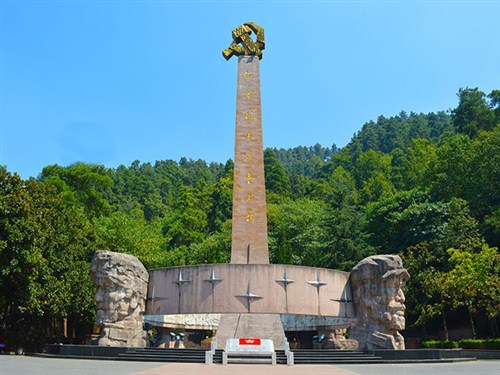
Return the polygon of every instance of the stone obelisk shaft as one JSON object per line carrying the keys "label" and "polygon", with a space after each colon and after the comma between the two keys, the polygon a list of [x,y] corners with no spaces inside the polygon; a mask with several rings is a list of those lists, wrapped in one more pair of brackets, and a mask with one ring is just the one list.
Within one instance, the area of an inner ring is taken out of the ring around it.
{"label": "stone obelisk shaft", "polygon": [[269,264],[266,206],[263,152],[259,61],[258,56],[240,56],[238,62],[236,125],[233,197],[232,238],[231,263]]}

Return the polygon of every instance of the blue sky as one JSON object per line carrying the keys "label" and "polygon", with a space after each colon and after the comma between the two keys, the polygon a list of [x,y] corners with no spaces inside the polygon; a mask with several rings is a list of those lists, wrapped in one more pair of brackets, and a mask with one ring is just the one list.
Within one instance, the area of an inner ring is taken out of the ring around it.
{"label": "blue sky", "polygon": [[233,157],[236,78],[236,60],[225,61],[220,52],[231,42],[231,29],[247,21],[253,21],[265,28],[266,48],[261,64],[264,138],[264,147],[288,148],[303,145],[344,146],[364,123],[381,115],[392,116],[402,111],[426,112],[452,109],[457,105],[456,93],[460,87],[478,87],[486,93],[500,88],[500,1],[264,1],[260,2],[208,1],[4,1],[0,2],[0,164],[25,178],[38,175],[44,166],[51,164],[67,165],[80,161],[115,167],[138,160],[146,162],[184,157],[221,162]]}

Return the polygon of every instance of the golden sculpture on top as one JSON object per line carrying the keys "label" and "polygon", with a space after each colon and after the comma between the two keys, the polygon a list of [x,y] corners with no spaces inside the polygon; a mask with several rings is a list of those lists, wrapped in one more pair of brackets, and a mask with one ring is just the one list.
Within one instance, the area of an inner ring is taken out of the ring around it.
{"label": "golden sculpture on top", "polygon": [[[228,48],[222,51],[223,56],[227,61],[233,56],[255,55],[262,59],[262,52],[265,48],[264,29],[253,22],[248,22],[235,28],[232,32],[233,43]],[[251,37],[252,31],[256,36],[256,42]]]}

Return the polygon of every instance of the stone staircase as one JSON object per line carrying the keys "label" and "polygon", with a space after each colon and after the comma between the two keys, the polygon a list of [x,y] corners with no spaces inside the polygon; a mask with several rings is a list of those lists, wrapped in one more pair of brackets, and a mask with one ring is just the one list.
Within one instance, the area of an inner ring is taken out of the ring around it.
{"label": "stone staircase", "polygon": [[[295,349],[290,352],[294,354],[294,363],[298,365],[303,364],[351,364],[400,363],[444,363],[476,360],[475,356],[464,352],[460,349],[421,349],[353,351],[331,350]],[[206,349],[169,349],[147,348],[102,347],[90,345],[58,345],[49,346],[49,353],[32,353],[33,356],[56,358],[95,359],[164,362],[178,362],[205,363],[206,358],[211,359]],[[222,350],[216,348],[215,342],[212,342],[213,359],[211,363],[222,364]],[[287,357],[284,350],[275,350],[277,364],[287,365]],[[260,361],[252,361],[257,364]]]}
{"label": "stone staircase", "polygon": [[[380,363],[384,362],[381,357],[376,356],[369,352],[332,350],[312,350],[293,350],[294,356],[294,361],[296,365],[303,364],[350,364],[373,363]],[[205,363],[205,354],[206,350],[200,349],[169,349],[147,348],[132,348],[123,353],[119,354],[118,358],[124,360],[159,362],[170,362]],[[277,364],[287,365],[287,358],[284,350],[276,350],[276,360]],[[269,361],[250,358],[247,357],[233,362],[239,363],[266,363]],[[216,350],[213,359],[214,364],[222,364],[222,350]]]}
{"label": "stone staircase", "polygon": [[[206,350],[202,349],[169,349],[147,348],[130,348],[124,353],[118,354],[118,359],[139,361],[162,362],[176,362],[199,363],[205,363],[205,354]],[[222,350],[216,350],[214,356],[214,363],[222,363]]]}
{"label": "stone staircase", "polygon": [[[477,360],[475,357],[462,355],[462,350],[430,349],[406,350],[402,351],[392,350],[357,351],[329,350],[319,350],[306,349],[302,350],[292,350],[295,365],[308,364],[364,364],[387,363],[441,363]],[[169,349],[147,348],[125,348],[71,345],[57,345],[48,353],[31,354],[36,356],[58,358],[73,358],[123,360],[137,361],[205,363],[206,349]],[[287,357],[284,350],[276,350],[276,364],[287,365]],[[213,363],[222,364],[222,350],[216,349],[213,354]],[[242,359],[240,363],[248,363],[248,357]],[[253,364],[265,361],[252,361]]]}
{"label": "stone staircase", "polygon": [[[378,363],[384,363],[382,357],[376,356],[372,353],[368,351],[358,351],[336,350],[315,350],[308,349],[304,350],[291,350],[294,354],[294,364],[355,364]],[[286,356],[284,362],[286,365]]]}

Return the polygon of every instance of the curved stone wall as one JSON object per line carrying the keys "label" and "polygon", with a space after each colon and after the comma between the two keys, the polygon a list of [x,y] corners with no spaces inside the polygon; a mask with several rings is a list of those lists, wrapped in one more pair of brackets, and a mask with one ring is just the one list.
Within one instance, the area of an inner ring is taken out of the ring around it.
{"label": "curved stone wall", "polygon": [[266,264],[216,264],[212,265],[203,265],[154,269],[149,271],[150,277],[146,315],[217,313],[262,313],[291,314],[353,318],[355,316],[352,305],[351,291],[348,283],[349,273],[336,270],[298,266]]}

